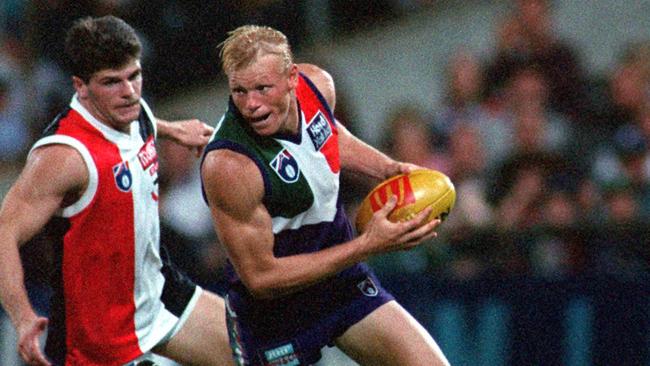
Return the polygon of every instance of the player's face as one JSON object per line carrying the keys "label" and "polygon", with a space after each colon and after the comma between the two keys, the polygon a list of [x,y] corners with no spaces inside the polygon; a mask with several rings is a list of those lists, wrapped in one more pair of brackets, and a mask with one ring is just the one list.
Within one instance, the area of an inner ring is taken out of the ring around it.
{"label": "player's face", "polygon": [[281,57],[274,55],[264,55],[248,67],[233,71],[228,75],[230,92],[235,105],[254,131],[260,135],[267,136],[279,133],[297,133],[298,120],[296,102],[293,94],[298,81],[298,73],[297,68],[294,64],[289,70],[283,70]]}
{"label": "player's face", "polygon": [[93,74],[87,84],[77,77],[73,77],[73,81],[80,103],[96,118],[103,123],[118,130],[126,132],[130,123],[137,119],[140,113],[140,102],[142,86],[142,69],[139,60],[134,59],[120,69],[104,69]]}

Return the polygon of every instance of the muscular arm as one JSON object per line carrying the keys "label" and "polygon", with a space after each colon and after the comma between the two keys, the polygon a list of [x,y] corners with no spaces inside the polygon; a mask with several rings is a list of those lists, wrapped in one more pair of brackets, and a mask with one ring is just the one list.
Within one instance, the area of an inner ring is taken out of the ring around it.
{"label": "muscular arm", "polygon": [[[339,144],[340,160],[342,168],[366,175],[370,177],[382,180],[401,173],[406,173],[415,168],[413,165],[396,161],[356,137],[341,123],[337,123],[337,127],[339,134]],[[315,65],[309,64],[298,64],[298,69],[308,77],[316,86],[328,103],[332,111],[334,111],[336,100],[336,93],[334,81],[329,73]]]}
{"label": "muscular arm", "polygon": [[248,157],[229,150],[215,150],[208,154],[202,167],[202,173],[215,227],[220,240],[225,244],[230,259],[244,284],[255,297],[268,298],[279,296],[296,291],[326,278],[376,253],[409,248],[434,235],[435,220],[427,225],[419,226],[429,211],[424,212],[414,220],[401,223],[392,223],[386,217],[395,205],[394,199],[373,217],[368,229],[360,236],[348,242],[316,252],[276,258],[273,252],[274,240],[271,217],[263,204],[264,188],[262,177],[256,165]]}
{"label": "muscular arm", "polygon": [[158,118],[156,120],[157,131],[158,137],[169,139],[194,151],[195,151],[196,156],[200,156],[204,147],[208,142],[209,138],[214,130],[212,127],[196,119],[177,121],[171,122]]}
{"label": "muscular arm", "polygon": [[7,312],[15,327],[20,330],[21,326],[32,321],[36,316],[29,302],[24,285],[24,276],[18,248],[41,230],[49,220],[62,205],[65,199],[76,196],[76,192],[81,192],[87,183],[88,174],[81,157],[73,148],[62,145],[47,145],[32,152],[23,171],[4,199],[0,212],[0,293],[0,301]]}

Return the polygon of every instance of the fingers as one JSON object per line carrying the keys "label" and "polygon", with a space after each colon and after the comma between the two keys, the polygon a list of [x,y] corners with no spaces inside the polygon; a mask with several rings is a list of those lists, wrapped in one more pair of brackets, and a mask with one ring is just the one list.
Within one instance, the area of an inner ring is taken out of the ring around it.
{"label": "fingers", "polygon": [[207,137],[209,138],[212,134],[214,132],[214,128],[211,126],[203,122],[201,122],[203,129],[202,134]]}
{"label": "fingers", "polygon": [[395,195],[391,195],[384,206],[379,210],[378,210],[376,214],[380,215],[382,217],[387,217],[392,211],[396,206],[397,202],[397,196]]}
{"label": "fingers", "polygon": [[34,320],[26,331],[20,338],[18,346],[19,353],[21,357],[28,365],[51,366],[51,364],[42,352],[40,346],[39,337],[46,330],[48,323],[47,318],[40,317]]}
{"label": "fingers", "polygon": [[407,174],[410,173],[415,170],[424,169],[424,168],[415,164],[403,162],[402,162],[400,163],[399,164],[399,173],[403,174]]}
{"label": "fingers", "polygon": [[21,357],[28,365],[47,366],[51,366],[51,363],[47,360],[43,354],[40,349],[40,343],[37,336],[34,338],[29,340],[24,344],[19,345],[19,353]]}
{"label": "fingers", "polygon": [[438,218],[420,226],[404,235],[403,240],[404,238],[405,243],[409,243],[411,245],[415,245],[420,243],[426,240],[433,238],[437,236],[436,228],[441,222]]}
{"label": "fingers", "polygon": [[437,233],[435,230],[442,220],[438,219],[434,219],[428,222],[425,222],[431,213],[432,209],[433,208],[429,207],[420,212],[412,219],[403,223],[406,224],[405,231],[401,238],[402,248],[405,249],[409,249],[417,245],[426,240],[437,237]]}

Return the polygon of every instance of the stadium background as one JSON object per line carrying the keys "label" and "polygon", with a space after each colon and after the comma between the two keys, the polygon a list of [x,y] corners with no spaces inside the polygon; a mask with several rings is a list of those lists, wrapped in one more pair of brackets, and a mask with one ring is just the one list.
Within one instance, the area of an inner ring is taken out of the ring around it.
{"label": "stadium background", "polygon": [[[539,160],[518,156],[517,142],[509,133],[490,135],[478,126],[479,136],[508,137],[480,142],[506,147],[493,164],[476,170],[470,181],[457,170],[468,169],[466,159],[455,160],[456,125],[467,125],[441,112],[455,109],[449,102],[449,70],[460,50],[479,64],[484,81],[482,97],[471,101],[480,109],[499,112],[509,108],[502,99],[517,98],[496,87],[506,76],[495,71],[503,45],[502,26],[514,9],[511,1],[380,0],[376,1],[308,0],[201,1],[107,0],[8,0],[0,3],[1,40],[0,55],[0,193],[3,197],[23,163],[26,151],[53,114],[70,99],[71,90],[62,65],[61,44],[64,30],[78,15],[111,13],[122,16],[138,29],[145,43],[145,93],[159,116],[166,118],[198,117],[213,125],[224,109],[228,91],[218,67],[216,47],[229,29],[244,23],[268,24],[285,32],[293,43],[297,60],[319,64],[334,74],[338,92],[337,117],[363,138],[396,157],[409,149],[400,150],[394,127],[421,132],[425,139],[411,137],[416,151],[429,151],[423,161],[450,174],[459,184],[459,207],[441,229],[441,237],[413,251],[382,256],[371,261],[386,286],[430,330],[454,365],[650,365],[648,278],[650,255],[648,237],[648,137],[628,132],[636,117],[607,113],[618,108],[609,91],[610,82],[624,70],[635,75],[643,93],[640,110],[646,110],[650,97],[647,43],[650,39],[650,0],[550,1],[551,31],[573,51],[578,68],[563,70],[563,79],[575,79],[581,98],[575,105],[545,103],[575,132],[563,141],[562,150],[544,151],[546,160],[561,164],[544,164],[544,174],[558,179],[529,189],[542,194],[523,215],[509,215],[508,201],[514,184],[502,167],[517,157],[519,166],[535,165]],[[200,201],[195,167],[190,156],[170,144],[161,144],[163,203],[161,207],[164,241],[180,265],[202,285],[220,292],[223,287],[219,273],[225,255],[215,241],[207,211]],[[23,248],[30,290],[36,308],[47,313],[47,234]],[[17,365],[14,335],[8,320],[0,314],[0,365]],[[355,204],[373,183],[345,176],[346,198],[352,215]],[[579,188],[584,182],[593,183],[597,204],[582,205]],[[564,219],[567,210],[551,204],[554,197],[574,202],[573,219]],[[632,157],[641,159],[641,177],[631,177],[625,165]],[[514,122],[500,114],[487,121],[478,117],[471,124]],[[351,364],[338,354],[329,354],[327,364]],[[423,122],[422,126],[395,123],[399,116]],[[553,101],[553,80],[547,80],[548,100]]]}

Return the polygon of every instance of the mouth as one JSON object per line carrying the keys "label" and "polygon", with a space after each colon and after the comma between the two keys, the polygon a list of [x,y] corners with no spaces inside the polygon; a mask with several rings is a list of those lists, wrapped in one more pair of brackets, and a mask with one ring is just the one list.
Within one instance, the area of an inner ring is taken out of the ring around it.
{"label": "mouth", "polygon": [[139,106],[139,100],[136,100],[136,101],[126,104],[122,105],[117,108],[120,108],[127,109],[132,108],[136,106]]}
{"label": "mouth", "polygon": [[268,113],[258,117],[250,117],[249,116],[248,121],[252,123],[257,123],[265,121],[271,114],[270,112]]}

